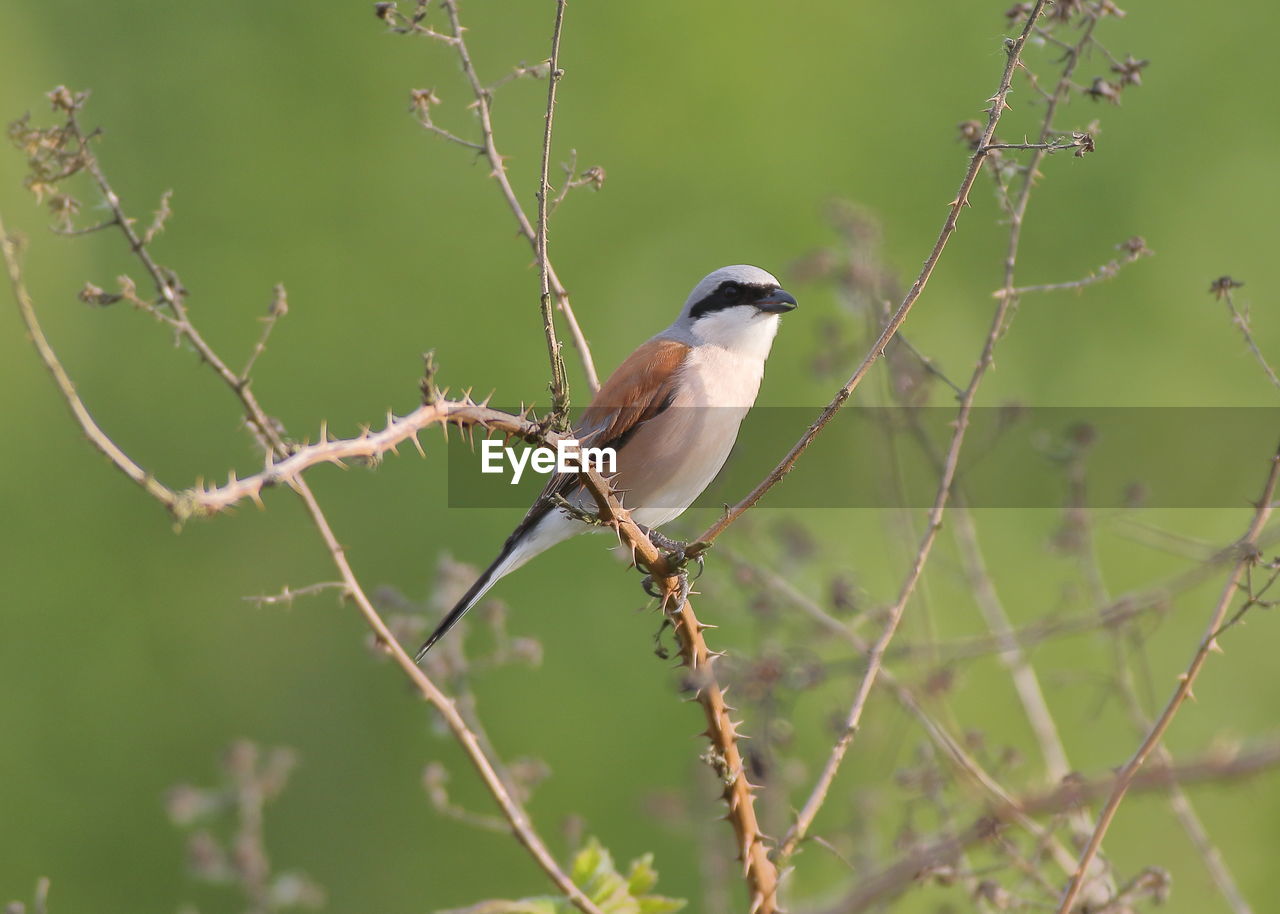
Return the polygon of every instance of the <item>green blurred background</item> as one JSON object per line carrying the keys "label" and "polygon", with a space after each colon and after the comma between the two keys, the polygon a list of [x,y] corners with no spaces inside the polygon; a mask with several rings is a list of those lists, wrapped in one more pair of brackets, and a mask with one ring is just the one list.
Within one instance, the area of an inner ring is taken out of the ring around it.
{"label": "green blurred background", "polygon": [[[0,320],[0,386],[5,390],[0,577],[6,583],[0,657],[0,897],[25,897],[38,874],[53,878],[53,911],[238,910],[234,896],[194,885],[161,798],[176,781],[214,781],[217,754],[237,736],[296,747],[302,765],[268,820],[269,846],[280,868],[303,868],[328,889],[331,911],[412,912],[545,891],[544,879],[512,841],[441,819],[418,786],[423,763],[444,760],[460,803],[489,808],[474,776],[392,669],[371,659],[357,613],[326,597],[262,609],[243,598],[333,578],[327,557],[292,497],[173,533],[165,515],[83,442],[8,309]],[[291,308],[255,372],[258,396],[299,437],[327,421],[336,434],[416,404],[421,351],[435,348],[445,384],[496,390],[501,401],[547,401],[534,270],[483,164],[417,127],[407,111],[409,89],[436,87],[439,122],[470,135],[467,93],[448,47],[387,35],[367,3],[0,2],[0,115],[53,122],[43,94],[59,83],[94,92],[84,122],[106,129],[99,153],[126,206],[144,218],[171,187],[175,213],[155,252],[180,272],[205,335],[236,364],[249,353],[276,282],[287,285]],[[722,263],[753,262],[777,272],[801,301],[775,346],[760,403],[821,406],[837,382],[810,369],[839,307],[828,287],[787,283],[787,265],[835,240],[823,214],[829,198],[852,198],[881,217],[887,261],[909,278],[930,249],[966,162],[955,124],[979,116],[1003,66],[1004,3],[579,3],[568,8],[556,152],[608,170],[602,192],[576,191],[555,217],[552,253],[604,372],[668,320],[695,280]],[[1058,123],[1064,130],[1102,119],[1096,155],[1051,157],[1032,204],[1020,267],[1023,282],[1072,280],[1114,257],[1113,244],[1140,233],[1158,254],[1084,294],[1027,299],[980,398],[1048,405],[1274,405],[1275,396],[1206,286],[1224,272],[1245,280],[1261,347],[1280,358],[1277,147],[1276,57],[1246,50],[1280,27],[1280,9],[1258,0],[1232,6],[1135,0],[1099,31],[1111,51],[1153,61],[1119,108],[1074,100]],[[474,680],[480,710],[502,755],[541,757],[553,771],[530,807],[561,854],[560,822],[574,813],[622,859],[655,849],[662,890],[702,906],[698,844],[730,848],[697,765],[699,712],[678,700],[635,580],[587,538],[564,546],[500,587],[513,631],[542,641],[542,666],[493,669]],[[96,417],[122,447],[174,487],[258,462],[231,396],[144,316],[78,303],[80,285],[138,272],[115,237],[55,238],[21,182],[21,155],[0,154],[0,212],[30,240],[26,265],[47,331]],[[426,599],[440,552],[486,563],[519,514],[510,510],[446,510],[443,442],[428,438],[428,459],[391,459],[375,473],[319,468],[311,478],[363,582]],[[907,327],[914,343],[954,376],[967,376],[989,320],[1003,236],[986,182]],[[1217,738],[1268,733],[1280,705],[1269,617],[1261,616],[1211,666],[1168,742],[1188,755]],[[1093,634],[1038,652],[1075,766],[1093,775],[1125,760],[1135,741],[1120,711],[1106,702],[1107,639]],[[792,580],[817,595],[838,569],[850,569],[874,602],[890,598],[906,566],[901,521],[874,511],[808,511],[800,519],[822,545]],[[1073,562],[1049,551],[1056,511],[984,512],[984,542],[1012,615],[1022,622],[1052,612]],[[1207,826],[1262,911],[1280,841],[1280,779],[1196,791]],[[1137,796],[1123,810],[1106,848],[1123,872],[1158,863],[1175,873],[1174,912],[1226,909],[1160,801]],[[545,56],[553,3],[464,3],[476,63],[486,81]],[[988,658],[962,667],[951,700],[955,720],[1032,756],[1016,780],[1036,784],[1035,752],[999,665]],[[842,778],[831,827],[844,822],[851,792],[877,792],[920,739],[886,700],[876,701]],[[519,191],[531,205],[545,82],[515,81],[499,91],[494,117]],[[946,547],[904,639],[982,632]],[[1149,641],[1153,689],[1164,696],[1204,620],[1216,582],[1182,597]],[[744,650],[775,635],[713,569],[703,607],[723,645]],[[846,673],[800,704],[794,753],[813,772],[854,681]],[[1104,569],[1117,592],[1187,564],[1104,528]],[[1244,506],[1218,511],[1151,512],[1143,518],[1217,544],[1244,529]],[[725,545],[769,558],[780,513],[763,510]],[[812,850],[801,857],[800,898],[831,889],[848,874]],[[1019,87],[1004,139],[1016,140],[1037,114]],[[658,796],[687,816],[675,824],[645,813]],[[1081,83],[1107,70],[1096,57],[1081,64]],[[938,899],[920,895],[901,910],[928,909]],[[1243,464],[1261,482],[1266,454]],[[1047,77],[1051,54],[1030,58]],[[574,599],[551,595],[568,578]]]}

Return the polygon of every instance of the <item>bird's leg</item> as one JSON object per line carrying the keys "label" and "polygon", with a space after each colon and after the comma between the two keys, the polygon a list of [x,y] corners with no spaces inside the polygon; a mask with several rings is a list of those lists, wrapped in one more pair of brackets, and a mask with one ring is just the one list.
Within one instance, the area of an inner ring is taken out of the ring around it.
{"label": "bird's leg", "polygon": [[678,582],[676,591],[669,597],[657,588],[653,575],[647,573],[642,580],[642,587],[649,596],[663,601],[663,609],[672,604],[676,612],[681,608],[691,592],[690,581],[688,573],[682,565],[675,573]]}
{"label": "bird's leg", "polygon": [[690,560],[696,560],[699,565],[699,576],[703,567],[703,556],[712,544],[708,542],[699,541],[685,542],[674,540],[654,529],[639,525],[641,530],[645,533],[655,547],[668,553],[668,560],[672,565],[683,568]]}
{"label": "bird's leg", "polygon": [[556,493],[550,496],[550,500],[553,505],[572,517],[592,526],[609,526],[608,522],[601,519],[599,515],[586,509]]}
{"label": "bird's leg", "polygon": [[654,653],[661,659],[670,659],[671,653],[662,642],[662,636],[669,627],[674,627],[670,619],[664,615],[660,626],[653,636],[654,644]]}
{"label": "bird's leg", "polygon": [[[690,580],[686,567],[690,560],[697,561],[699,578],[704,570],[703,556],[711,544],[703,541],[682,542],[671,539],[651,528],[638,525],[655,547],[664,552],[668,565],[675,571],[678,581],[677,591],[673,594],[674,605],[677,610],[683,605],[690,592]],[[656,589],[653,575],[646,575],[642,582],[642,586],[648,595],[662,600],[663,593]]]}

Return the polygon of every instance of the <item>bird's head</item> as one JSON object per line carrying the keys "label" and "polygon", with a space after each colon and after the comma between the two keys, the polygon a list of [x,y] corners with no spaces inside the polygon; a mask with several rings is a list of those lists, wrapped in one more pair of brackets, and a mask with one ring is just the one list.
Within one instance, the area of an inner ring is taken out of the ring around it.
{"label": "bird's head", "polygon": [[779,315],[797,308],[796,299],[782,288],[776,278],[762,269],[748,265],[734,265],[719,269],[704,277],[692,290],[677,321],[677,326],[692,337],[694,341],[734,349],[763,349],[762,358],[767,352],[777,328]]}

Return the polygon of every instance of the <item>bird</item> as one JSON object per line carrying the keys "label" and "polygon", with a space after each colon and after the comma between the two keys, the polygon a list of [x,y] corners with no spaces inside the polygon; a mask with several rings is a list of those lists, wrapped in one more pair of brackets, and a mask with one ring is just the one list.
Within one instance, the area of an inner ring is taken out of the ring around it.
{"label": "bird", "polygon": [[[656,544],[669,549],[681,545],[661,535],[656,529],[680,516],[716,477],[733,448],[741,423],[756,400],[769,354],[783,314],[795,309],[798,301],[769,272],[751,265],[733,265],[714,270],[695,285],[674,322],[638,347],[601,386],[573,429],[574,436],[586,446],[615,449],[617,471],[608,479],[637,523]],[[417,662],[500,580],[542,552],[575,535],[595,529],[565,508],[565,502],[586,509],[595,506],[578,473],[554,474],[544,490],[491,563],[439,623],[416,655]]]}

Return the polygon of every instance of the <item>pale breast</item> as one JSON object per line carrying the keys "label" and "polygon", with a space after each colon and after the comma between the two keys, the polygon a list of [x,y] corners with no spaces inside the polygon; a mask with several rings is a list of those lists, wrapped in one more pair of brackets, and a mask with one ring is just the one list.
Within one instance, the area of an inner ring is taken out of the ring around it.
{"label": "pale breast", "polygon": [[679,516],[705,490],[723,466],[733,447],[743,418],[754,403],[762,379],[764,361],[753,353],[745,356],[713,345],[694,346],[682,364],[679,392],[668,409],[640,427],[619,452],[619,471],[614,484],[623,491],[623,501],[639,523],[655,528]]}

